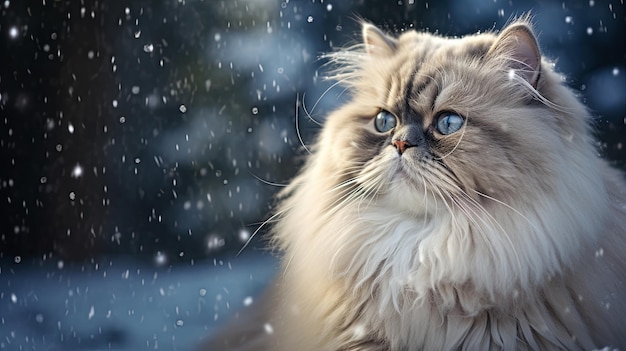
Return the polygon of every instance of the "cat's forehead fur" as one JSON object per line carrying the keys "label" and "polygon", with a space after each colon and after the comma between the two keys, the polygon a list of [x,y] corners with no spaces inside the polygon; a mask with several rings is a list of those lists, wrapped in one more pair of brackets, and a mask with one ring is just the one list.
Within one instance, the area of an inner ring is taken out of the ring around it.
{"label": "cat's forehead fur", "polygon": [[407,106],[425,118],[425,124],[429,123],[438,109],[445,108],[459,113],[484,110],[488,106],[481,106],[482,102],[488,103],[483,97],[489,94],[503,103],[514,103],[524,98],[523,90],[515,89],[515,82],[510,82],[506,61],[485,57],[497,38],[496,34],[490,33],[471,35],[460,38],[447,38],[427,33],[408,31],[397,38],[395,51],[389,55],[369,55],[362,60],[360,70],[364,79],[359,80],[357,97],[365,101],[375,102],[379,107],[391,110],[401,118]]}

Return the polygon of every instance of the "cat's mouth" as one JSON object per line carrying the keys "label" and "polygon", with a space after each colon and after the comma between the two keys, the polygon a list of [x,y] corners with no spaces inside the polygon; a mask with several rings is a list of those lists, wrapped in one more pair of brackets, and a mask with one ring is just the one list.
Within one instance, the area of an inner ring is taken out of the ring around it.
{"label": "cat's mouth", "polygon": [[428,171],[419,169],[423,167],[418,160],[404,156],[394,156],[387,165],[387,175],[388,185],[381,195],[383,200],[384,206],[400,212],[407,213],[411,216],[422,216],[427,213],[432,213],[443,210],[443,202],[437,198],[437,194],[441,194],[434,181],[428,179]]}
{"label": "cat's mouth", "polygon": [[451,193],[462,192],[466,190],[456,173],[441,160],[434,158],[433,156],[420,154],[409,149],[402,155],[398,155],[393,161],[395,165],[392,177],[393,182],[411,186],[412,188],[420,190],[433,190],[437,192]]}
{"label": "cat's mouth", "polygon": [[423,188],[424,182],[421,178],[420,173],[419,166],[414,164],[407,156],[399,156],[395,161],[395,170],[393,176],[394,181],[401,182],[407,182],[414,186],[419,188]]}

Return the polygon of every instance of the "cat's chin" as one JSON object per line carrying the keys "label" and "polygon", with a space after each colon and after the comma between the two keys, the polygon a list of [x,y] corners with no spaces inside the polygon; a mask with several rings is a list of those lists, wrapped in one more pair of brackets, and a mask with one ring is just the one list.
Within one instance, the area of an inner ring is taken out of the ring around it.
{"label": "cat's chin", "polygon": [[400,156],[394,151],[387,154],[386,161],[390,164],[385,168],[388,170],[386,175],[388,187],[381,195],[380,199],[384,206],[398,211],[405,212],[413,216],[422,216],[435,213],[436,211],[445,210],[445,205],[442,200],[435,195],[435,191],[427,184],[425,179],[421,176],[416,164],[410,160],[411,155]]}

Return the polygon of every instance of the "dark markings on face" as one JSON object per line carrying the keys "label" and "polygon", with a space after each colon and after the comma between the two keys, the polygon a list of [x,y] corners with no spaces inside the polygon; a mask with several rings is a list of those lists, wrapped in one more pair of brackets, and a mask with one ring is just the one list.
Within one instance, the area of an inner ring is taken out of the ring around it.
{"label": "dark markings on face", "polygon": [[[430,68],[428,64],[424,64],[438,47],[432,47],[408,57],[398,66],[396,70],[392,70],[395,74],[387,79],[385,84],[387,89],[383,90],[388,94],[382,101],[387,101],[388,106],[379,106],[383,108],[387,107],[398,119],[398,128],[409,123],[421,127],[425,141],[420,147],[424,149],[419,153],[420,157],[430,157],[436,159],[452,151],[457,145],[459,135],[443,136],[435,131],[439,112],[440,113],[445,111],[435,111],[435,104],[442,88],[441,71],[446,71],[446,67]],[[382,152],[385,148],[390,146],[393,139],[394,131],[384,134],[376,133],[370,124],[355,139],[355,144],[360,149],[358,157],[360,161],[367,162]],[[485,54],[489,46],[481,43],[461,52],[455,52],[455,48],[450,48],[437,54],[472,57],[480,57]],[[486,127],[487,138],[495,138],[501,136],[499,132],[493,128]],[[453,169],[446,164],[447,160],[441,160],[440,163],[453,174]],[[373,125],[374,115],[363,121]],[[414,63],[410,66],[406,65],[408,59]]]}
{"label": "dark markings on face", "polygon": [[406,84],[404,91],[405,89],[405,91],[403,95],[403,104],[402,109],[406,109],[406,111],[410,110],[410,107],[409,102],[412,98],[416,91],[418,94],[421,89],[419,86],[415,87],[413,83],[414,80],[417,75],[417,69],[414,69],[411,74],[408,80],[409,84]]}
{"label": "dark markings on face", "polygon": [[359,133],[355,141],[356,153],[355,155],[356,161],[363,164],[369,161],[379,154],[389,141],[389,135],[377,134],[364,128],[363,132]]}

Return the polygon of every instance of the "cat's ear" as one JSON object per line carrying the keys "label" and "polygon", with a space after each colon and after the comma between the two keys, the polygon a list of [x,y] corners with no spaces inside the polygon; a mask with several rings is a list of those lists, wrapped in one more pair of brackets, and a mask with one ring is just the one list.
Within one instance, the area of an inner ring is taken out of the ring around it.
{"label": "cat's ear", "polygon": [[504,29],[490,49],[487,55],[488,57],[499,56],[507,57],[509,68],[516,74],[522,77],[531,85],[536,89],[541,71],[541,56],[537,40],[531,27],[525,22],[518,22],[510,25]]}
{"label": "cat's ear", "polygon": [[396,39],[389,36],[384,33],[374,25],[368,23],[364,23],[362,29],[363,41],[365,45],[366,51],[369,55],[378,56],[390,56],[395,51],[396,47]]}

